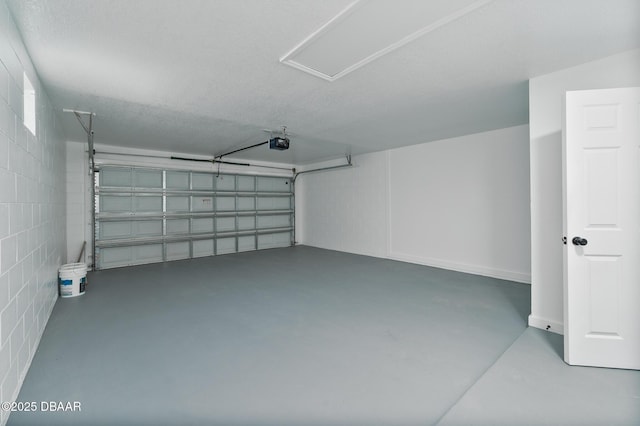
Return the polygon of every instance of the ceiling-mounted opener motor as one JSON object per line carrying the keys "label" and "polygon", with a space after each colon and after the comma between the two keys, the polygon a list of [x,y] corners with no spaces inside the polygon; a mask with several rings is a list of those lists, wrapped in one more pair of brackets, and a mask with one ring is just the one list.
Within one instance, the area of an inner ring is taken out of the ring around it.
{"label": "ceiling-mounted opener motor", "polygon": [[[198,161],[205,162],[209,162],[213,164],[225,164],[245,166],[252,166],[248,163],[244,163],[228,161],[223,161],[222,158],[235,153],[253,148],[267,144],[269,144],[269,148],[272,149],[281,151],[289,149],[290,143],[289,136],[286,131],[286,126],[282,126],[282,132],[276,132],[280,135],[274,136],[273,130],[264,130],[270,133],[270,137],[269,140],[245,147],[220,154],[211,159],[200,159],[172,156],[169,158],[176,160]],[[261,165],[257,167],[261,167],[288,170],[292,170],[292,169],[273,166],[265,166]]]}
{"label": "ceiling-mounted opener motor", "polygon": [[286,126],[283,126],[282,137],[279,136],[273,137],[273,134],[269,142],[269,148],[277,150],[287,150],[289,147],[290,141],[286,132]]}
{"label": "ceiling-mounted opener motor", "polygon": [[273,132],[269,130],[271,134],[271,138],[269,140],[246,147],[238,149],[218,155],[219,156],[214,157],[213,163],[218,163],[218,176],[220,172],[220,164],[223,162],[222,159],[225,156],[242,151],[260,146],[265,144],[269,144],[269,148],[282,151],[288,149],[290,140],[287,136],[286,130],[286,126],[282,126],[282,136],[273,137]]}
{"label": "ceiling-mounted opener motor", "polygon": [[269,144],[269,148],[282,151],[288,149],[290,144],[290,140],[286,131],[286,126],[282,126],[282,131],[281,136],[273,136],[273,132],[271,130],[267,130],[272,134],[269,140],[252,145],[247,147],[241,148],[228,152],[218,155],[214,158],[221,160],[223,156],[224,157],[238,152],[257,147],[262,145]]}

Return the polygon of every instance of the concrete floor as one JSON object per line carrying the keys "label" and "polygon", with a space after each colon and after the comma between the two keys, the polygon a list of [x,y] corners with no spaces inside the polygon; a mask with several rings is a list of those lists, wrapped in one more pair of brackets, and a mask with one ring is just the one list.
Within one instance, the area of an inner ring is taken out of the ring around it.
{"label": "concrete floor", "polygon": [[530,305],[529,286],[433,268],[306,247],[296,247],[110,270],[91,273],[86,295],[57,301],[18,401],[81,402],[81,412],[12,413],[8,425],[362,425],[499,424],[588,424],[605,419],[607,424],[640,424],[640,372],[568,367],[561,360],[561,336],[525,328]]}
{"label": "concrete floor", "polygon": [[438,424],[442,426],[449,425],[577,425],[640,425],[640,371],[579,367],[571,367],[563,362],[563,337],[534,328],[528,328],[505,353],[444,417]]}

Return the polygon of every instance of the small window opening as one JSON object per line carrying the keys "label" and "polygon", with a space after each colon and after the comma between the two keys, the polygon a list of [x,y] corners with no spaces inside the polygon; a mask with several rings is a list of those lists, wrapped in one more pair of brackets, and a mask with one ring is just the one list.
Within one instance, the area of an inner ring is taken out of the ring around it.
{"label": "small window opening", "polygon": [[36,135],[36,93],[34,88],[31,82],[25,73],[23,73],[24,89],[24,107],[23,122],[25,126],[29,129],[34,136]]}

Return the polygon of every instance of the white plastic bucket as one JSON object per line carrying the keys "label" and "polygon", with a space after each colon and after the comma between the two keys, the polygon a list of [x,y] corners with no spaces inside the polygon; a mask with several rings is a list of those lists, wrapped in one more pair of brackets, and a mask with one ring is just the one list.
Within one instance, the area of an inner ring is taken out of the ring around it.
{"label": "white plastic bucket", "polygon": [[83,263],[72,263],[70,264],[66,264],[60,267],[59,272],[59,295],[64,298],[69,297],[74,297],[85,293],[87,266]]}

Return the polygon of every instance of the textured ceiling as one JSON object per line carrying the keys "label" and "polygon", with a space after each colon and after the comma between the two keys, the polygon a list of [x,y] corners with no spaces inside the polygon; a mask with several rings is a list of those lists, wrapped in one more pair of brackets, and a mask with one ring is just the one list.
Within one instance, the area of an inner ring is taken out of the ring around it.
{"label": "textured ceiling", "polygon": [[[280,63],[279,59],[351,4],[351,0],[6,0],[45,88],[61,116],[68,140],[86,140],[73,114],[62,114],[63,107],[95,112],[95,143],[210,155],[263,141],[269,136],[263,129],[278,129],[285,124],[291,133],[292,149],[282,152],[259,148],[236,154],[236,158],[303,164],[342,156],[391,148],[528,123],[528,78],[640,47],[640,0],[495,0],[379,58],[331,83]],[[418,1],[385,1],[389,14],[382,14],[380,26],[400,8],[418,8],[410,13],[424,13]]]}

